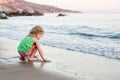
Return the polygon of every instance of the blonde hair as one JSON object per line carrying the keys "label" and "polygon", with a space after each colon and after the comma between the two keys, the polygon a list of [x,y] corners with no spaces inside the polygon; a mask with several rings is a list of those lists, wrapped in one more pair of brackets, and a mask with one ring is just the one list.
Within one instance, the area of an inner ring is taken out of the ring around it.
{"label": "blonde hair", "polygon": [[44,33],[44,31],[42,27],[38,25],[37,25],[31,29],[29,33],[29,35],[34,36],[32,37],[36,37],[39,32],[42,36]]}

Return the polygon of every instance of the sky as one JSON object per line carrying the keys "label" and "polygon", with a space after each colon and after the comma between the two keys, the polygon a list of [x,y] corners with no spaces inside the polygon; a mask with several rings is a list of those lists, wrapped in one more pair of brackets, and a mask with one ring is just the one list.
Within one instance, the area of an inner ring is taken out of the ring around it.
{"label": "sky", "polygon": [[67,9],[75,10],[85,12],[98,12],[102,13],[100,12],[115,13],[120,13],[120,0],[27,0],[25,1],[35,2],[33,3],[43,4],[52,5],[60,8]]}

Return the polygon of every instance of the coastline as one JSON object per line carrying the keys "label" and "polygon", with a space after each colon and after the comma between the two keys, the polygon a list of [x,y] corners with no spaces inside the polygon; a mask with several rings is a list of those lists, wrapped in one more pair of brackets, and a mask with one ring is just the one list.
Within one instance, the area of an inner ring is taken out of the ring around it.
{"label": "coastline", "polygon": [[[32,63],[27,64],[22,62],[19,60],[19,56],[17,52],[17,47],[19,43],[19,41],[9,39],[1,37],[0,38],[0,55],[1,53],[0,62],[0,79],[2,80],[6,80],[10,79],[15,80],[19,80],[19,78],[25,80],[25,79],[34,80],[42,79],[43,80],[62,80],[60,79],[67,80],[119,80],[120,78],[120,61],[112,59],[110,59],[95,55],[91,54],[87,54],[80,52],[70,51],[47,46],[42,45],[43,51],[45,52],[45,56],[46,56],[52,60],[52,62],[50,63],[44,63],[40,61],[36,61]],[[21,75],[22,74],[24,75]]]}

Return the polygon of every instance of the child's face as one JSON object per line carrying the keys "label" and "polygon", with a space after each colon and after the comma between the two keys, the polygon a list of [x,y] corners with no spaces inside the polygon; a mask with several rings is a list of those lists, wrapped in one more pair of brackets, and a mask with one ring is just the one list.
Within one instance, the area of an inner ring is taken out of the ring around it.
{"label": "child's face", "polygon": [[38,40],[39,39],[44,35],[39,33],[38,33],[37,36]]}

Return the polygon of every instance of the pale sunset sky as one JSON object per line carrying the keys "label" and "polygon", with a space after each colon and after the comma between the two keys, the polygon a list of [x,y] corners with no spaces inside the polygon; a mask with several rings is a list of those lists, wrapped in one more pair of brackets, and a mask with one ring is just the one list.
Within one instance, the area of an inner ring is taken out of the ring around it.
{"label": "pale sunset sky", "polygon": [[76,10],[84,12],[105,12],[118,13],[116,12],[120,13],[120,0],[27,0],[25,1],[35,2],[33,3],[43,4],[52,5],[60,8],[67,9]]}

